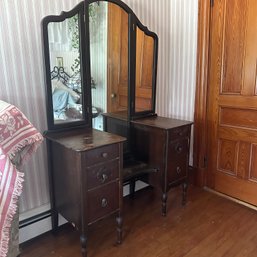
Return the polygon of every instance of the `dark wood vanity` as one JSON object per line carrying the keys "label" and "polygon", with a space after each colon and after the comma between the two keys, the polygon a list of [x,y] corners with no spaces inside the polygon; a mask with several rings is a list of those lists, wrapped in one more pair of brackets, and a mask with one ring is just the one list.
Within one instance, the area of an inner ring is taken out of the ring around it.
{"label": "dark wood vanity", "polygon": [[185,202],[188,176],[189,147],[192,122],[157,116],[155,112],[158,45],[158,36],[143,25],[131,9],[120,0],[85,0],[67,12],[45,17],[42,21],[42,31],[44,48],[48,129],[44,132],[47,139],[51,198],[52,222],[54,232],[58,227],[58,213],[79,230],[83,257],[87,256],[87,229],[89,225],[110,215],[115,215],[117,223],[117,242],[122,243],[122,213],[123,183],[130,183],[133,192],[136,179],[142,179],[161,191],[160,203],[162,214],[166,216],[166,205],[169,188],[180,184],[183,185],[183,203]]}

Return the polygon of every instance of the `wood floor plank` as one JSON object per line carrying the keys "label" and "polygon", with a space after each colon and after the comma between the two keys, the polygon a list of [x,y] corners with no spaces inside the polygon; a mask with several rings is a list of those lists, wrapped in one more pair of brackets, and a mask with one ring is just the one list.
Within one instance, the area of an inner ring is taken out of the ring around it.
{"label": "wood floor plank", "polygon": [[[114,217],[112,217],[94,224],[89,228],[88,257],[183,257],[243,257],[252,257],[257,256],[257,212],[253,210],[196,187],[190,186],[188,193],[188,200],[185,206],[181,206],[181,188],[174,189],[169,193],[167,217],[161,217],[161,208],[160,195],[156,193],[154,189],[147,189],[137,192],[134,201],[128,198],[124,198],[124,240],[121,246],[115,244],[116,237]],[[79,234],[72,226],[66,225],[61,227],[57,236],[48,233],[42,236],[22,245],[22,252],[21,257],[80,257]]]}

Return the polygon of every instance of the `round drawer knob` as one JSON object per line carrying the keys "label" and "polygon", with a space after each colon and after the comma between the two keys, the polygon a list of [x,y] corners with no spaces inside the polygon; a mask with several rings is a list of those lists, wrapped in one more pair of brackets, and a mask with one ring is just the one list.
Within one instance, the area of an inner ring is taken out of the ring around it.
{"label": "round drawer knob", "polygon": [[177,153],[181,153],[183,149],[184,148],[180,145],[179,144],[176,148]]}
{"label": "round drawer knob", "polygon": [[181,171],[181,167],[177,166],[176,170],[178,174],[180,174],[182,170]]}
{"label": "round drawer knob", "polygon": [[112,97],[113,99],[117,97],[117,94],[116,93],[112,93],[111,95],[111,99]]}
{"label": "round drawer knob", "polygon": [[102,174],[100,179],[103,184],[108,178],[107,174],[104,173]]}
{"label": "round drawer knob", "polygon": [[107,171],[105,167],[102,168],[97,172],[96,177],[101,183],[103,183],[108,179],[108,175],[106,173]]}
{"label": "round drawer knob", "polygon": [[103,198],[101,202],[101,205],[104,209],[108,204],[108,203],[106,198]]}
{"label": "round drawer knob", "polygon": [[108,153],[104,152],[104,154],[103,152],[101,156],[104,158],[107,158],[108,157]]}

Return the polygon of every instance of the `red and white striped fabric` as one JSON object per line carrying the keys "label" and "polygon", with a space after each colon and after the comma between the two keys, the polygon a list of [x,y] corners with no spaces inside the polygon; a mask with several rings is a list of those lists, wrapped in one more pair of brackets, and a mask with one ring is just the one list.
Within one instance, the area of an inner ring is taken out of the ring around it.
{"label": "red and white striped fabric", "polygon": [[18,171],[19,168],[31,155],[37,148],[44,138],[36,129],[19,109],[14,106],[1,101],[0,102],[0,107],[5,107],[0,109],[0,257],[7,257],[9,238],[10,240],[10,230],[13,217],[17,209],[17,201],[22,191],[23,173]]}
{"label": "red and white striped fabric", "polygon": [[1,231],[0,238],[0,256],[3,257],[7,255],[10,235],[11,224],[13,217],[16,212],[17,208],[17,202],[18,198],[22,191],[23,173],[19,172],[11,162],[6,154],[3,153],[0,147],[0,211],[1,209],[0,218],[0,227]]}

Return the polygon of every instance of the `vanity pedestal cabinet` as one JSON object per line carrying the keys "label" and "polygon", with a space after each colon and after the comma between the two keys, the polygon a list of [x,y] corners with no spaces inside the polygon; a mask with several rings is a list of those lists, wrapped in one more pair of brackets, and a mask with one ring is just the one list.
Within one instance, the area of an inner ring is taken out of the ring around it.
{"label": "vanity pedestal cabinet", "polygon": [[83,257],[87,256],[87,226],[103,218],[112,214],[116,214],[117,228],[117,242],[121,244],[122,236],[122,215],[121,217],[123,191],[121,174],[123,150],[123,143],[126,139],[119,136],[85,127],[84,129],[75,129],[65,132],[49,132],[44,135],[47,139],[50,177],[51,179],[51,191],[52,217],[53,229],[56,230],[58,226],[58,214],[60,214],[69,222],[79,230],[81,235],[80,238]]}
{"label": "vanity pedestal cabinet", "polygon": [[186,200],[186,194],[188,182],[189,153],[191,128],[192,122],[155,116],[154,117],[138,119],[131,122],[131,138],[133,138],[132,143],[132,147],[135,154],[139,159],[146,162],[152,166],[157,168],[160,172],[149,174],[149,184],[150,184],[161,189],[162,193],[162,214],[166,216],[166,206],[168,190],[172,187],[181,184],[183,185],[183,198],[182,203],[184,204]]}

